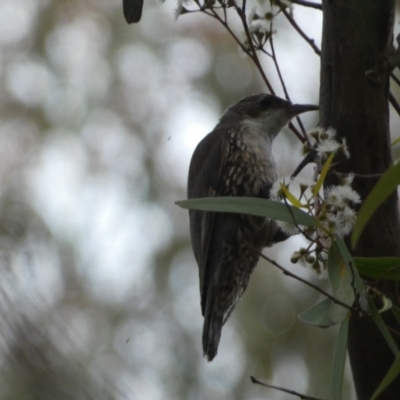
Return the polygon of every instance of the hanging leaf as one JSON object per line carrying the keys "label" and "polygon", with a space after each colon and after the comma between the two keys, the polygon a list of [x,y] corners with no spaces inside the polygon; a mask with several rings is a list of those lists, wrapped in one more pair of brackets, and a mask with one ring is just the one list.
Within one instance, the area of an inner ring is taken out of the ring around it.
{"label": "hanging leaf", "polygon": [[400,355],[398,355],[393,363],[390,368],[388,372],[383,379],[378,387],[373,394],[370,400],[374,400],[378,398],[378,397],[400,374]]}
{"label": "hanging leaf", "polygon": [[363,275],[367,277],[376,279],[395,280],[400,280],[400,257],[354,257],[354,261],[356,265],[359,272]]}
{"label": "hanging leaf", "polygon": [[330,319],[329,312],[332,300],[327,298],[322,301],[314,306],[299,314],[298,316],[301,321],[307,324],[320,327],[321,328],[326,328],[337,324]]}
{"label": "hanging leaf", "polygon": [[349,318],[346,318],[341,325],[336,342],[334,353],[334,357],[331,378],[331,396],[332,400],[342,400],[342,391],[344,371],[346,357],[347,345],[348,334]]}
{"label": "hanging leaf", "polygon": [[280,187],[280,188],[285,195],[286,197],[295,207],[300,208],[303,206],[299,200],[293,195],[285,185],[281,184]]}
{"label": "hanging leaf", "polygon": [[353,247],[355,246],[364,228],[376,210],[396,189],[400,182],[400,161],[388,169],[382,176],[367,197],[360,208],[356,222],[352,232],[351,241]]}
{"label": "hanging leaf", "polygon": [[371,317],[374,322],[386,341],[391,350],[396,357],[399,353],[399,350],[396,343],[391,334],[380,313],[379,312],[372,299],[368,296],[368,301],[370,312]]}
{"label": "hanging leaf", "polygon": [[246,214],[265,217],[271,219],[278,220],[290,223],[294,223],[294,219],[297,224],[305,226],[317,226],[317,220],[307,214],[303,211],[295,207],[278,202],[259,198],[243,197],[209,197],[178,201],[174,203],[182,208],[206,211],[223,212]]}
{"label": "hanging leaf", "polygon": [[328,172],[334,156],[334,153],[331,153],[328,158],[323,167],[320,175],[318,180],[315,185],[312,191],[313,195],[316,196],[319,192],[323,184],[325,179]]}

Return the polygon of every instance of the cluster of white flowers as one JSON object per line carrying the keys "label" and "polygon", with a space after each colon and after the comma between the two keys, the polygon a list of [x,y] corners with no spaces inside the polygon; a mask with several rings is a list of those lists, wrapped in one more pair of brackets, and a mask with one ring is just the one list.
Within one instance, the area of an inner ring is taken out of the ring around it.
{"label": "cluster of white flowers", "polygon": [[361,201],[359,194],[351,187],[352,177],[347,179],[342,182],[342,185],[334,186],[330,187],[325,190],[325,211],[326,219],[323,223],[331,232],[336,234],[341,237],[347,236],[351,231],[356,219],[356,213],[352,206],[360,203]]}
{"label": "cluster of white flowers", "polygon": [[[285,222],[277,221],[278,226],[289,235],[296,234],[302,232],[310,242],[308,248],[302,248],[294,252],[291,258],[292,262],[311,267],[322,277],[327,276],[326,269],[327,255],[334,235],[345,237],[350,233],[356,220],[356,213],[353,207],[361,202],[360,196],[352,187],[355,174],[350,174],[341,179],[340,184],[328,187],[322,192],[315,188],[317,182],[294,178],[287,178],[281,179],[274,183],[270,191],[271,200],[283,201],[303,209],[310,215],[314,216],[319,222],[316,227],[303,227]],[[318,127],[312,130],[309,135],[314,139],[313,150],[317,152],[320,160],[326,160],[332,154],[342,153],[347,159],[350,155],[345,141],[336,139],[336,132],[333,128],[323,129]]]}
{"label": "cluster of white flowers", "polygon": [[[342,137],[339,141],[336,137],[336,130],[331,127],[325,129],[321,127],[317,127],[310,130],[308,134],[314,141],[312,149],[317,151],[318,155],[324,160],[332,153],[342,152],[347,159],[350,158],[350,154],[347,145],[346,139]],[[306,148],[306,150],[310,150],[310,148]]]}

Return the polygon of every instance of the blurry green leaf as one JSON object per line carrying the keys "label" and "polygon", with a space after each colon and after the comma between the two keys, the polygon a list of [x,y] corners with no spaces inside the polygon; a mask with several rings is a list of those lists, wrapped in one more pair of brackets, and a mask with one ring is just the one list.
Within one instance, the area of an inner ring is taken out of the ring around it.
{"label": "blurry green leaf", "polygon": [[310,325],[317,326],[323,328],[327,328],[336,324],[331,320],[329,316],[329,312],[332,300],[328,298],[324,299],[324,300],[303,312],[298,315],[299,319],[303,322]]}
{"label": "blurry green leaf", "polygon": [[395,379],[399,376],[400,372],[400,355],[398,355],[393,363],[390,368],[388,372],[383,379],[378,387],[375,391],[370,400],[374,400],[378,398],[378,397],[393,381]]}
{"label": "blurry green leaf", "polygon": [[123,8],[124,16],[128,24],[139,22],[142,14],[143,0],[123,0]]}
{"label": "blurry green leaf", "polygon": [[342,393],[343,379],[345,363],[347,347],[348,330],[349,322],[349,318],[346,318],[341,325],[338,335],[335,347],[333,365],[331,379],[331,396],[332,400],[342,400]]}
{"label": "blurry green leaf", "polygon": [[355,257],[354,260],[358,270],[361,274],[371,278],[379,279],[392,280],[400,280],[400,257],[377,257],[373,258],[361,257]]}
{"label": "blurry green leaf", "polygon": [[390,332],[376,306],[372,299],[368,296],[368,301],[371,317],[378,328],[395,356],[399,355],[399,350],[396,343],[393,338]]}
{"label": "blurry green leaf", "polygon": [[400,137],[398,138],[391,143],[391,146],[393,146],[397,144],[398,143],[400,143]]}
{"label": "blurry green leaf", "polygon": [[352,281],[352,275],[350,267],[342,255],[339,249],[337,242],[333,240],[331,247],[329,251],[328,260],[328,271],[331,284],[334,292],[341,286],[346,285],[344,284],[350,285]]}
{"label": "blurry green leaf", "polygon": [[331,153],[328,158],[324,165],[318,180],[315,185],[312,191],[313,195],[316,196],[319,192],[322,186],[327,174],[333,159],[334,155],[334,153]]}
{"label": "blurry green leaf", "polygon": [[317,221],[313,218],[298,208],[275,201],[258,198],[244,197],[206,197],[174,202],[179,206],[186,209],[190,209],[206,211],[239,213],[259,216],[282,221],[292,223],[294,217],[297,224],[307,226],[317,226]]}
{"label": "blurry green leaf", "polygon": [[[354,303],[355,297],[354,290],[352,286],[344,284],[345,285],[340,286],[335,290],[333,294],[334,298],[350,306]],[[349,316],[350,310],[347,308],[339,304],[332,301],[330,307],[329,312],[329,316],[331,320],[335,323],[341,323]]]}
{"label": "blurry green leaf", "polygon": [[366,292],[365,286],[363,281],[360,276],[356,267],[355,266],[355,262],[347,247],[342,238],[336,236],[335,239],[340,253],[343,259],[347,264],[351,274],[352,278],[352,286],[356,289],[357,293],[360,297],[360,302],[364,301],[365,305],[368,303],[365,296]]}
{"label": "blurry green leaf", "polygon": [[[352,284],[353,282],[353,276],[352,269],[350,264],[352,259],[350,254],[348,254],[347,249],[344,244],[344,250],[341,251],[338,240],[341,238],[336,238],[336,240],[332,242],[328,257],[328,271],[333,292],[333,296],[338,300],[350,307],[353,305],[355,298],[355,290]],[[349,316],[349,309],[339,304],[332,302],[330,307],[329,316],[332,321],[336,323],[341,323]]]}
{"label": "blurry green leaf", "polygon": [[389,168],[381,177],[361,206],[351,237],[351,242],[353,247],[355,246],[366,224],[377,209],[397,187],[400,183],[400,162],[398,162]]}

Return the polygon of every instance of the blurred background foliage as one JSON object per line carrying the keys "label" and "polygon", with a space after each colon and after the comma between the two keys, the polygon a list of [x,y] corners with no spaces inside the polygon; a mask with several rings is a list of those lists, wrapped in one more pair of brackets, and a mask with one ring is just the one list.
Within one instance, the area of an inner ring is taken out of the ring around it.
{"label": "blurred background foliage", "polygon": [[[321,297],[302,284],[283,275],[265,262],[259,263],[245,296],[224,328],[218,357],[210,364],[201,357],[202,316],[200,311],[197,267],[190,248],[187,213],[173,204],[184,197],[189,160],[196,144],[215,124],[225,108],[243,96],[266,90],[252,63],[238,53],[238,47],[219,24],[198,13],[174,17],[175,1],[145,0],[141,23],[128,26],[123,18],[121,0],[0,0],[0,303],[0,399],[213,399],[234,400],[286,399],[291,396],[251,384],[250,374],[266,382],[327,399],[335,329],[321,330],[300,324],[296,314],[315,304]],[[293,102],[318,102],[319,59],[284,20],[276,19],[275,47]],[[276,141],[274,149],[282,177],[290,174],[301,159],[300,145],[288,129]],[[267,251],[270,256],[300,275],[325,287],[327,283],[302,267],[290,265],[291,251],[302,242],[296,237]],[[294,15],[306,32],[320,41],[321,12],[294,6]],[[278,94],[282,95],[270,59],[262,60]],[[355,398],[348,373],[345,399]],[[302,120],[308,129],[318,122],[306,115]],[[233,19],[233,29],[240,29]]]}

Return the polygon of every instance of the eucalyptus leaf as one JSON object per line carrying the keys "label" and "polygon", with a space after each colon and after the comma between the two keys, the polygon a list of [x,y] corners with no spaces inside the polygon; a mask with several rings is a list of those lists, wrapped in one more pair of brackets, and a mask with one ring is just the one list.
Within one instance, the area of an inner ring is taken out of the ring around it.
{"label": "eucalyptus leaf", "polygon": [[275,201],[265,199],[248,197],[207,197],[205,198],[199,198],[180,201],[174,203],[183,208],[196,210],[216,212],[224,212],[246,214],[264,217],[271,219],[292,223],[295,221],[298,225],[309,226],[316,226],[318,221],[298,208]]}
{"label": "eucalyptus leaf", "polygon": [[301,312],[297,317],[303,322],[310,325],[317,326],[321,328],[327,328],[336,324],[332,321],[329,316],[330,307],[333,300],[327,298],[310,308],[305,311]]}
{"label": "eucalyptus leaf", "polygon": [[[335,299],[339,300],[343,303],[347,304],[351,307],[355,299],[355,295],[353,287],[349,285],[341,285],[334,291],[333,295]],[[347,308],[339,304],[332,301],[329,311],[329,318],[335,323],[341,323],[349,316],[350,310]]]}
{"label": "eucalyptus leaf", "polygon": [[331,396],[332,400],[342,400],[342,391],[344,371],[346,356],[347,346],[348,332],[349,322],[349,318],[346,318],[342,324],[341,324],[337,339],[335,346],[333,364],[331,378]]}
{"label": "eucalyptus leaf", "polygon": [[400,182],[400,161],[399,161],[385,172],[371,191],[363,203],[358,213],[358,216],[352,232],[351,241],[353,247],[355,246],[364,228],[376,210],[396,189]]}
{"label": "eucalyptus leaf", "polygon": [[378,398],[378,397],[400,374],[400,355],[398,355],[393,363],[390,368],[388,372],[383,379],[378,387],[373,394],[370,400],[374,400]]}
{"label": "eucalyptus leaf", "polygon": [[395,280],[400,280],[400,257],[376,257],[372,258],[362,257],[355,257],[354,260],[358,270],[361,274],[367,277],[376,279]]}
{"label": "eucalyptus leaf", "polygon": [[399,353],[399,350],[396,343],[383,319],[376,306],[372,299],[368,295],[368,301],[370,312],[371,317],[374,322],[384,338],[394,355],[397,357]]}

